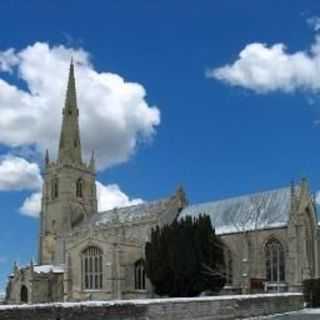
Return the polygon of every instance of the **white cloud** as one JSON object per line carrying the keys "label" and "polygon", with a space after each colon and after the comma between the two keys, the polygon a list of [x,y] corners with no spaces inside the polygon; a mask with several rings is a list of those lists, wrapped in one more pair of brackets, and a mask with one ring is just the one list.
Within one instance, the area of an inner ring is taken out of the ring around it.
{"label": "white cloud", "polygon": [[320,17],[316,16],[313,16],[307,19],[308,26],[309,25],[312,29],[313,27],[313,30],[317,32],[318,31],[320,30]]}
{"label": "white cloud", "polygon": [[12,48],[5,51],[1,51],[0,54],[0,71],[2,71],[12,73],[12,67],[18,63],[18,59],[15,55],[14,52],[14,48],[13,50]]}
{"label": "white cloud", "polygon": [[45,149],[49,147],[50,155],[56,156],[62,117],[62,111],[65,95],[68,67],[72,55],[76,63],[75,69],[77,82],[78,104],[80,111],[80,122],[82,142],[85,158],[88,159],[93,148],[96,153],[98,168],[102,169],[118,163],[126,162],[134,151],[139,140],[150,139],[153,135],[156,127],[160,122],[160,113],[158,108],[149,106],[146,100],[146,93],[144,87],[140,84],[127,81],[117,74],[96,71],[90,61],[88,53],[82,49],[67,48],[61,45],[51,47],[46,43],[38,42],[19,51],[12,49],[0,51],[0,72],[12,72],[12,77],[16,77],[25,82],[26,89],[11,83],[0,78],[0,143],[13,148],[35,145],[37,150],[43,153]]}
{"label": "white cloud", "polygon": [[274,91],[292,92],[296,90],[310,91],[313,93],[320,91],[320,37],[317,36],[313,45],[306,51],[298,51],[294,53],[288,53],[285,44],[275,44],[271,46],[261,43],[253,43],[246,46],[240,53],[238,58],[234,63],[213,69],[207,71],[207,77],[221,80],[231,85],[241,87],[252,90],[258,93],[266,93]]}
{"label": "white cloud", "polygon": [[98,211],[104,211],[112,209],[116,207],[121,207],[139,204],[143,202],[143,200],[139,198],[133,199],[129,199],[129,198],[126,194],[121,191],[120,187],[116,184],[107,185],[103,185],[102,183],[97,181],[96,183],[97,189],[98,207]]}
{"label": "white cloud", "polygon": [[42,184],[42,180],[39,167],[36,163],[32,163],[22,158],[10,155],[7,155],[0,160],[0,191],[11,191],[27,189],[28,190],[36,190],[40,188]]}
{"label": "white cloud", "polygon": [[[131,199],[122,191],[118,185],[114,184],[109,185],[105,185],[97,181],[96,184],[97,189],[98,211],[104,211],[112,209],[116,207],[120,207],[132,205],[139,204],[143,202],[143,200],[138,198],[136,199]],[[36,192],[27,197],[24,202],[20,210],[22,214],[33,217],[38,217],[41,209],[41,192]]]}
{"label": "white cloud", "polygon": [[41,209],[41,200],[42,196],[41,192],[31,194],[29,197],[28,196],[25,200],[22,206],[19,210],[21,214],[33,217],[38,217],[40,213]]}

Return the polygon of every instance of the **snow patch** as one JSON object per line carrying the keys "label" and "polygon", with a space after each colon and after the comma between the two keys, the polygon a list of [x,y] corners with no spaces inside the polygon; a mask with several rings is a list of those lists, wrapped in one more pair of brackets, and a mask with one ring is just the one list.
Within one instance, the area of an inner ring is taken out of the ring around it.
{"label": "snow patch", "polygon": [[51,273],[49,272],[58,273],[64,273],[64,266],[62,265],[57,266],[51,265],[40,265],[38,266],[34,266],[34,272],[39,273]]}

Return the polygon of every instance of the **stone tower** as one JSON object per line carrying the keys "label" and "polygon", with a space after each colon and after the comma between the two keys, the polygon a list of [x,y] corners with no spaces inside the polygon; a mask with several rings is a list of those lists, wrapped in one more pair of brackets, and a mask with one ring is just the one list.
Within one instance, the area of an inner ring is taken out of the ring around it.
{"label": "stone tower", "polygon": [[65,234],[72,230],[76,226],[89,216],[97,212],[97,203],[95,179],[95,161],[93,153],[89,164],[85,164],[82,160],[79,124],[79,111],[77,105],[76,89],[73,63],[71,60],[65,103],[63,111],[63,118],[58,153],[58,157],[56,161],[50,161],[48,150],[45,155],[44,178],[40,219],[39,250],[39,264],[63,264],[65,259],[64,255],[65,241]]}

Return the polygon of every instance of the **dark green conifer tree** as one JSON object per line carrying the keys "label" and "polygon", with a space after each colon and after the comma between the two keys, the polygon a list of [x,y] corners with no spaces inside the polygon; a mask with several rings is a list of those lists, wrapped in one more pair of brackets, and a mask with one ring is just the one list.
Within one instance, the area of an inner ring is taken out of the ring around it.
{"label": "dark green conifer tree", "polygon": [[225,283],[224,269],[225,269],[223,245],[220,239],[216,236],[209,217],[205,215],[201,215],[193,219],[190,217],[176,221],[169,226],[167,225],[160,229],[159,227],[152,230],[151,241],[147,243],[145,248],[146,258],[145,264],[147,277],[151,280],[156,294],[174,297],[186,297],[199,295],[203,291],[211,291],[215,293],[219,292]]}

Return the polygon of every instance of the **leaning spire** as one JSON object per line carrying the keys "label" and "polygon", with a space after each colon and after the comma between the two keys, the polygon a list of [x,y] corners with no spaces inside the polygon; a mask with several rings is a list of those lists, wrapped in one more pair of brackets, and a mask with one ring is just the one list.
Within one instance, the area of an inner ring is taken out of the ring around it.
{"label": "leaning spire", "polygon": [[81,155],[80,133],[79,130],[79,113],[77,105],[76,86],[75,80],[74,65],[72,58],[70,63],[68,81],[66,94],[65,103],[63,111],[63,119],[61,132],[60,136],[60,140],[58,156],[58,161],[62,162],[75,163],[82,164]]}

